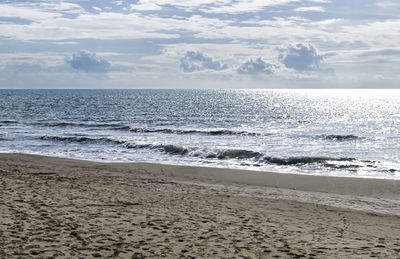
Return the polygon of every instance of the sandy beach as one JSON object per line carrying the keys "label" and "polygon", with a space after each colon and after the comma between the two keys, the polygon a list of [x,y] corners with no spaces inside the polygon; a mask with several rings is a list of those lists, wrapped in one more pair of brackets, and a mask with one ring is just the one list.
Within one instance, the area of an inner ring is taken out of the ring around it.
{"label": "sandy beach", "polygon": [[22,154],[0,154],[0,258],[90,258],[94,257],[135,258],[371,258],[400,258],[400,181],[388,180],[294,175],[209,168],[170,166],[154,164],[115,163],[100,163]]}

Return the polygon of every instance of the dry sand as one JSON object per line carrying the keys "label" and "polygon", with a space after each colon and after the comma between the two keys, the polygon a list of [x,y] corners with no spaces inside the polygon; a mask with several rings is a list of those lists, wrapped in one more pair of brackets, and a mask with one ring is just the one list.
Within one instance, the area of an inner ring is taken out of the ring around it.
{"label": "dry sand", "polygon": [[400,181],[290,175],[221,169],[170,166],[149,164],[110,164],[19,154],[0,154],[0,258],[48,258],[52,257],[71,258],[109,257],[124,258],[346,258],[400,258]]}

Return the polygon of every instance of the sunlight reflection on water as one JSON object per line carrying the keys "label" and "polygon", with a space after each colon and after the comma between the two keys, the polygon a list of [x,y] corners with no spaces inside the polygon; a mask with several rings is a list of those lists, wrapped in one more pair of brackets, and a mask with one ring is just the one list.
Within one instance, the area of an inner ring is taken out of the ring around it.
{"label": "sunlight reflection on water", "polygon": [[399,152],[400,142],[399,126],[400,122],[400,90],[394,90],[35,90],[0,90],[0,151],[36,153],[93,160],[118,161],[132,161],[211,166],[312,174],[371,177],[399,178],[400,164]]}

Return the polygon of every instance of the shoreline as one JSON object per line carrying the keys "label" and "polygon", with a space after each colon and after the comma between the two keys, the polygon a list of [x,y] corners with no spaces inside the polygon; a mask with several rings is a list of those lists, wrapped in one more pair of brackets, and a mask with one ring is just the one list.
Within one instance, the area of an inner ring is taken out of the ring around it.
{"label": "shoreline", "polygon": [[396,198],[400,197],[400,180],[392,179],[354,177],[350,177],[296,174],[253,170],[213,167],[208,167],[185,165],[177,165],[137,162],[105,162],[67,158],[21,153],[0,153],[0,157],[4,157],[12,156],[46,160],[51,160],[60,162],[69,161],[76,163],[85,163],[93,165],[101,165],[115,167],[123,170],[127,170],[131,167],[142,170],[153,176],[169,178],[173,180],[197,183],[206,183],[226,185],[243,185],[278,188],[303,191],[362,196],[392,198]]}
{"label": "shoreline", "polygon": [[[381,180],[349,181],[358,187],[351,190],[343,181],[348,179],[293,175],[226,169],[131,163],[104,163],[24,154],[3,154],[0,158],[0,257],[10,258],[31,257],[35,258],[52,257],[187,258],[234,258],[238,257],[257,258],[359,258],[363,257],[396,258],[400,250],[400,200],[394,189],[383,190],[384,185],[397,189],[399,181]],[[318,192],[322,187],[332,192]]]}

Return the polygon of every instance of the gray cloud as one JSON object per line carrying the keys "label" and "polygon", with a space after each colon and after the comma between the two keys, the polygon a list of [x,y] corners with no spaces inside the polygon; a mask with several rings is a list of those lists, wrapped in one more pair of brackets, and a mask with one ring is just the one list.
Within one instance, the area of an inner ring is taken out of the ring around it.
{"label": "gray cloud", "polygon": [[259,74],[272,74],[274,71],[275,65],[273,64],[267,63],[263,61],[261,57],[260,57],[255,60],[250,59],[250,60],[244,63],[238,68],[237,72],[241,74],[250,74],[254,75]]}
{"label": "gray cloud", "polygon": [[323,56],[318,54],[317,48],[311,44],[306,44],[298,43],[298,44],[290,46],[281,54],[279,56],[279,60],[287,67],[299,71],[307,71],[318,70],[321,63],[323,59]]}
{"label": "gray cloud", "polygon": [[180,61],[181,61],[180,67],[182,68],[184,72],[190,72],[206,70],[214,70],[218,71],[227,69],[227,65],[226,64],[222,64],[218,61],[214,61],[211,57],[208,57],[199,52],[189,51],[188,51]]}
{"label": "gray cloud", "polygon": [[64,59],[67,64],[71,65],[74,69],[83,71],[87,72],[98,73],[107,73],[111,66],[109,62],[106,60],[102,58],[97,56],[95,53],[91,53],[86,51],[80,51],[76,53],[75,53],[70,57],[65,57]]}

